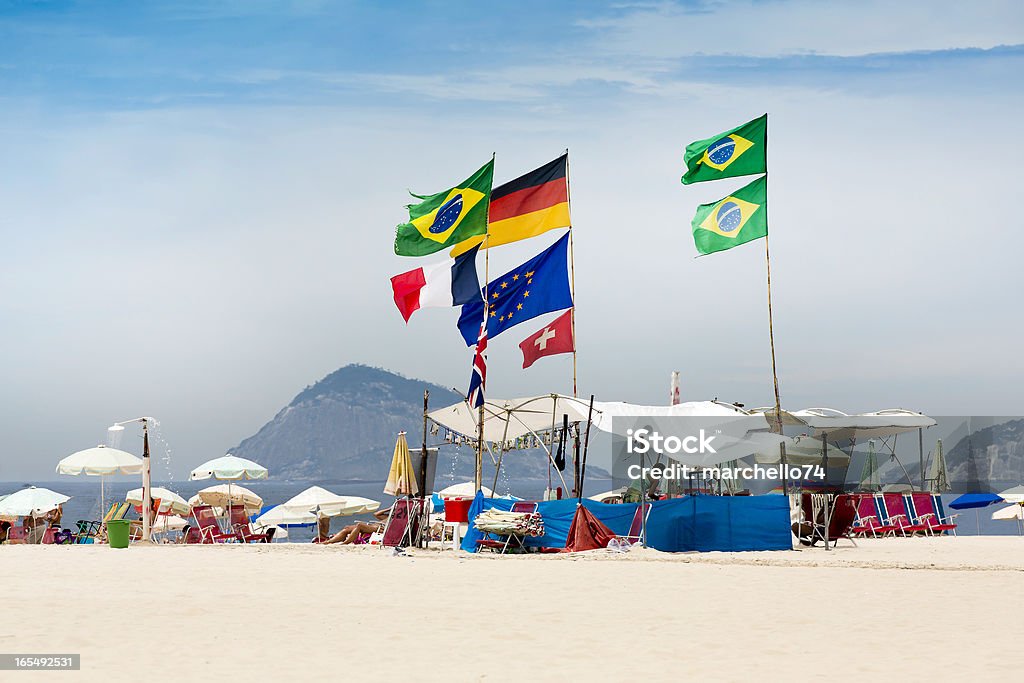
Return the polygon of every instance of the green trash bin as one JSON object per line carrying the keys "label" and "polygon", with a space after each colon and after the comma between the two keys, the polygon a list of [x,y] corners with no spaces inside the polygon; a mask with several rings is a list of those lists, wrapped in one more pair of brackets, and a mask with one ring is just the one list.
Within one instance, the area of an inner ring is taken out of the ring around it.
{"label": "green trash bin", "polygon": [[114,548],[127,548],[129,545],[130,531],[130,521],[126,520],[112,520],[106,523],[109,547]]}

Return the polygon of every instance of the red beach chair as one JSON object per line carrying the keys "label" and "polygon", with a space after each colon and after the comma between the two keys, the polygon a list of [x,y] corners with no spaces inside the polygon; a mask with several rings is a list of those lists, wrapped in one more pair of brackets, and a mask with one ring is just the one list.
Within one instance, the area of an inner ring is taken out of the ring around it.
{"label": "red beach chair", "polygon": [[[849,540],[856,548],[856,544],[852,537],[854,525],[857,519],[858,509],[853,496],[841,494],[836,496],[832,502],[832,509],[829,517],[827,541],[832,543],[834,547],[838,545],[840,539]],[[813,526],[812,546],[819,540],[826,541],[825,524],[816,522]]]}
{"label": "red beach chair", "polygon": [[211,506],[207,505],[201,505],[192,507],[193,516],[196,520],[198,529],[201,536],[201,542],[205,544],[214,543],[232,542],[238,540],[236,534],[222,532],[219,526],[215,515]]}
{"label": "red beach chair", "polygon": [[904,536],[917,533],[928,534],[928,526],[925,524],[917,523],[910,518],[907,511],[903,494],[895,493],[883,493],[880,501],[886,510],[888,517],[888,522],[896,524],[900,533]]}
{"label": "red beach chair", "polygon": [[921,492],[914,492],[909,497],[909,502],[918,522],[927,526],[929,534],[942,533],[952,531],[954,536],[957,525],[947,518],[942,518],[935,505],[935,496],[929,493]]}
{"label": "red beach chair", "polygon": [[632,545],[639,543],[643,540],[643,532],[645,524],[645,518],[649,517],[652,507],[651,503],[648,502],[638,505],[633,517],[630,528],[627,534],[617,538]]}
{"label": "red beach chair", "polygon": [[876,502],[876,498],[873,494],[868,493],[864,494],[857,494],[857,518],[851,530],[852,534],[859,535],[863,537],[870,535],[874,537],[884,536],[890,533],[894,533],[898,529],[897,525],[881,521]]}
{"label": "red beach chair", "polygon": [[269,543],[273,535],[273,532],[259,533],[252,532],[250,521],[246,513],[244,506],[230,506],[229,511],[230,522],[238,541],[245,543],[254,542]]}

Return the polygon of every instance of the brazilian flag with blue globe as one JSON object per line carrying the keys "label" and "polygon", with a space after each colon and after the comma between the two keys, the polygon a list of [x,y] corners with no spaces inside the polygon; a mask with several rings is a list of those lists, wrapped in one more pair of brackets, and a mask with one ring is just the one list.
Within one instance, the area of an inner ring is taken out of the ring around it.
{"label": "brazilian flag with blue globe", "polygon": [[477,235],[482,235],[487,233],[490,197],[492,189],[494,158],[456,187],[431,195],[410,194],[423,202],[408,206],[410,221],[397,227],[394,247],[396,255],[407,256],[424,256],[446,249]]}
{"label": "brazilian flag with blue globe", "polygon": [[767,172],[766,161],[767,114],[724,133],[688,144],[684,154],[684,162],[687,168],[680,181],[685,184],[763,173]]}
{"label": "brazilian flag with blue globe", "polygon": [[767,236],[767,176],[762,176],[728,196],[714,203],[699,205],[692,221],[693,238],[698,251],[703,255],[725,250]]}

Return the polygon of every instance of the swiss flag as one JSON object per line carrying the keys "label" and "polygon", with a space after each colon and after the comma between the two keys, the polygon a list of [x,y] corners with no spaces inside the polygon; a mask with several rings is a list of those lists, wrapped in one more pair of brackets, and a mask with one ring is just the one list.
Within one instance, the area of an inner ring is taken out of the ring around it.
{"label": "swiss flag", "polygon": [[575,350],[574,343],[572,318],[574,309],[570,309],[540,330],[519,344],[524,356],[523,369],[528,368],[540,357],[572,352]]}

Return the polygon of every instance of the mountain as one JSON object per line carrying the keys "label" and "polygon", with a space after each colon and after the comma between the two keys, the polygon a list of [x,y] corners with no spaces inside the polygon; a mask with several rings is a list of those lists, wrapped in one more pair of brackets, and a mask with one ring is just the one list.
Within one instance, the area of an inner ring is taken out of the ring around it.
{"label": "mountain", "polygon": [[[461,395],[435,384],[408,378],[383,369],[354,364],[343,367],[303,390],[268,423],[228,452],[264,464],[275,479],[327,482],[334,480],[383,480],[387,477],[397,433],[406,430],[411,448],[415,448],[422,442],[424,389],[429,389],[431,409],[450,405],[464,399]],[[442,444],[439,452],[436,481],[472,479],[476,453],[470,447]],[[502,479],[547,479],[546,458],[541,451],[519,451],[505,456]],[[494,469],[489,455],[485,455],[484,479],[488,486],[494,481]],[[428,443],[437,446],[438,436],[429,436]],[[604,471],[588,466],[598,477]]]}
{"label": "mountain", "polygon": [[1016,419],[985,426],[985,418],[979,418],[973,430],[967,422],[961,429],[967,431],[945,455],[948,478],[955,492],[988,491],[998,491],[1020,483],[1024,478],[1024,419]]}

